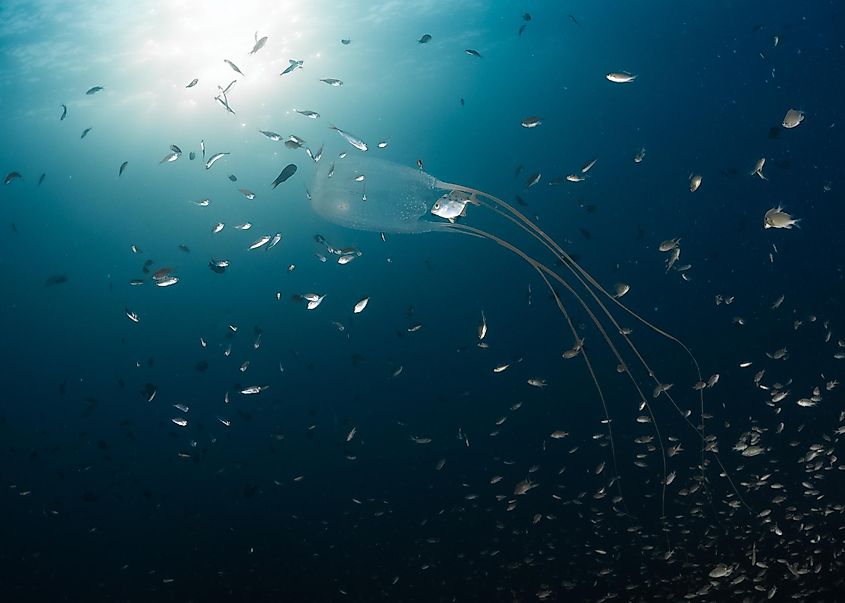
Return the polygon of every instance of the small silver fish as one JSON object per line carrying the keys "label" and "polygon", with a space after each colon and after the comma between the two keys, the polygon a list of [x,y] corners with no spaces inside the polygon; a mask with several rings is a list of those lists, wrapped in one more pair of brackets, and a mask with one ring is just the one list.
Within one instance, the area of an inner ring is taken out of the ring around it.
{"label": "small silver fish", "polygon": [[641,147],[639,151],[636,152],[633,159],[635,163],[640,163],[643,161],[646,154],[646,149],[645,147]]}
{"label": "small silver fish", "polygon": [[794,219],[789,213],[785,212],[781,206],[770,209],[765,213],[763,221],[764,227],[766,229],[772,228],[783,229],[792,229],[793,226],[800,227],[798,223],[801,219]]}
{"label": "small silver fish", "polygon": [[369,297],[365,297],[358,301],[355,305],[353,309],[353,313],[356,314],[361,313],[366,307],[369,301]]}
{"label": "small silver fish", "polygon": [[289,66],[279,75],[285,75],[299,68],[300,69],[302,68],[304,61],[298,60],[289,59]]}
{"label": "small silver fish", "polygon": [[264,235],[255,241],[249,246],[248,250],[254,250],[259,248],[267,244],[271,239],[271,235]]}
{"label": "small silver fish", "polygon": [[259,130],[260,133],[272,141],[277,142],[281,141],[281,135],[272,131],[269,131]]}
{"label": "small silver fish", "polygon": [[330,124],[330,129],[334,130],[342,137],[354,147],[362,151],[367,151],[368,147],[367,144],[357,137],[334,126]]}
{"label": "small silver fish", "polygon": [[606,79],[612,82],[617,83],[629,83],[635,81],[638,76],[627,72],[611,72],[606,75]]}
{"label": "small silver fish", "polygon": [[343,81],[333,78],[323,78],[319,80],[333,87],[338,87],[343,86]]}
{"label": "small silver fish", "polygon": [[247,54],[252,55],[256,54],[259,50],[263,48],[269,38],[267,36],[261,37],[263,38],[258,39],[256,31],[255,36],[255,43],[252,50]]}
{"label": "small silver fish", "polygon": [[803,111],[798,110],[794,109],[789,109],[785,115],[782,121],[782,126],[787,129],[791,129],[796,127],[803,121],[805,116]]}
{"label": "small silver fish", "polygon": [[245,74],[231,61],[227,59],[224,59],[224,62],[228,64],[234,71],[241,75],[245,77]]}
{"label": "small silver fish", "polygon": [[276,246],[280,241],[281,241],[282,237],[281,233],[276,233],[272,238],[269,243],[266,249],[269,250]]}
{"label": "small silver fish", "polygon": [[206,163],[205,167],[208,171],[218,160],[225,156],[231,154],[228,152],[220,152],[212,155]]}

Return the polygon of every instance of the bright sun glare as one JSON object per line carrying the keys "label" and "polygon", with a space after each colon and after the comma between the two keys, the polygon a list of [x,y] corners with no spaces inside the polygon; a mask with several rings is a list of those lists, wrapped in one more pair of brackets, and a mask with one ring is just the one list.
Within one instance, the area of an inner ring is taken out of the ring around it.
{"label": "bright sun glare", "polygon": [[[301,27],[307,21],[302,2],[262,2],[253,0],[235,2],[173,2],[149,9],[143,24],[143,34],[138,43],[140,48],[130,49],[138,68],[151,71],[154,77],[148,80],[157,82],[154,95],[168,97],[171,90],[183,88],[195,78],[199,80],[195,90],[200,94],[183,96],[175,107],[182,110],[192,110],[206,105],[203,94],[210,94],[209,101],[223,88],[237,80],[232,89],[240,103],[251,102],[265,93],[288,64],[288,59],[306,60],[319,58],[319,51],[304,55],[305,34]],[[249,55],[257,39],[268,36],[267,44],[253,55]],[[224,59],[231,61],[244,75],[237,73]]]}

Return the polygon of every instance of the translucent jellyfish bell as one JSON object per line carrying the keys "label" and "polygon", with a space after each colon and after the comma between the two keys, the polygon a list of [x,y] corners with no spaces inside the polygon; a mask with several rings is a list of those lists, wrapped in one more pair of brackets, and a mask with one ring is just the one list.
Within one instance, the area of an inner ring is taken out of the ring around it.
{"label": "translucent jellyfish bell", "polygon": [[439,196],[439,182],[433,177],[417,169],[383,160],[355,154],[333,162],[321,161],[318,165],[311,191],[311,204],[315,212],[329,221],[348,228],[367,231],[397,233],[415,233],[432,231],[442,226],[439,222],[427,219],[431,208]]}

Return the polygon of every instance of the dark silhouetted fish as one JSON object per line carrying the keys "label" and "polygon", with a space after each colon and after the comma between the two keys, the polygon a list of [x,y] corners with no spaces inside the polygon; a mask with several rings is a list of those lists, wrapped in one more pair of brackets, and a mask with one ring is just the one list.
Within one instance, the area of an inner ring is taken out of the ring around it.
{"label": "dark silhouetted fish", "polygon": [[66,283],[68,279],[65,274],[59,274],[48,277],[45,282],[45,286],[52,286],[61,284]]}
{"label": "dark silhouetted fish", "polygon": [[288,164],[280,173],[272,183],[272,187],[273,189],[294,175],[297,170],[297,166],[294,164]]}

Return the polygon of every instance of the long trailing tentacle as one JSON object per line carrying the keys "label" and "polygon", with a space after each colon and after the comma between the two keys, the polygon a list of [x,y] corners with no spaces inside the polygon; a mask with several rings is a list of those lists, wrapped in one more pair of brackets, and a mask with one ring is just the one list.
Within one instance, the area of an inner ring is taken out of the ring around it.
{"label": "long trailing tentacle", "polygon": [[[619,332],[654,382],[658,388],[661,384],[655,373],[622,328],[599,296],[601,294],[651,330],[674,342],[683,349],[694,365],[699,381],[702,380],[699,364],[691,351],[681,340],[655,325],[635,312],[612,295],[585,270],[547,234],[518,210],[502,200],[486,193],[467,187],[439,182],[440,186],[469,193],[477,204],[485,207],[504,217],[530,234],[548,249],[575,277],[587,291],[605,315]],[[696,432],[701,441],[701,463],[702,480],[706,485],[704,456],[707,445],[704,429],[705,416],[704,411],[703,390],[699,390],[700,412],[700,424],[696,426],[692,424],[669,392],[661,387],[662,393],[688,425]],[[715,450],[710,451],[730,484],[732,489],[744,506],[750,511],[750,507],[745,501],[734,483]],[[621,365],[632,380],[636,381],[630,373],[626,363],[620,359]],[[508,213],[499,209],[497,205],[506,209]],[[649,406],[649,413],[653,415]],[[596,323],[595,317],[591,316]]]}
{"label": "long trailing tentacle", "polygon": [[[593,319],[608,344],[615,350],[612,342],[583,299],[565,280],[548,267],[537,261],[515,246],[483,230],[459,224],[443,224],[444,228],[488,239],[511,251],[526,261],[538,272],[552,294],[559,309],[565,318],[575,341],[579,340],[578,334],[570,315],[553,286],[548,279],[550,276],[566,288]],[[621,475],[618,469],[618,464],[612,428],[612,421],[604,394],[586,350],[582,348],[579,353],[582,354],[595,388],[599,396],[603,408],[611,451],[611,457],[614,469],[615,481],[627,513],[627,505],[625,505],[621,484]],[[665,453],[663,456],[664,480],[665,484],[666,464]],[[658,433],[658,438],[663,452],[662,440]],[[634,386],[639,389],[635,381]]]}

